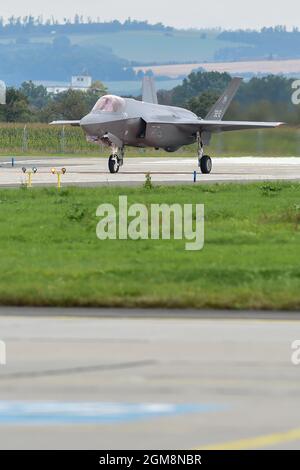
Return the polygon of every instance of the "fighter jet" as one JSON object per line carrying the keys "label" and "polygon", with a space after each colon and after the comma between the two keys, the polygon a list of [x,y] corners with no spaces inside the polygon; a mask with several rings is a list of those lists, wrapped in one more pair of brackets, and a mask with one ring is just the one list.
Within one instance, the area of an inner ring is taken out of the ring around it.
{"label": "fighter jet", "polygon": [[123,164],[125,151],[125,147],[129,146],[141,148],[150,147],[157,149],[163,149],[167,152],[174,152],[182,146],[197,143],[197,151],[198,165],[202,173],[209,174],[212,170],[212,161],[210,156],[205,154],[204,149],[209,143],[213,133],[250,129],[269,128],[274,128],[284,124],[280,122],[262,122],[230,121],[222,120],[241,83],[242,78],[233,78],[228,87],[220,97],[204,119],[198,116],[189,110],[178,107],[158,105],[154,82],[152,77],[145,77],[143,84],[143,92],[142,101],[111,95],[102,96],[96,103],[91,112],[80,120],[74,121],[53,121],[52,125],[65,125],[80,126],[85,133],[88,141],[98,144],[104,144],[111,148],[111,154],[108,161],[108,168],[111,173],[117,173]]}

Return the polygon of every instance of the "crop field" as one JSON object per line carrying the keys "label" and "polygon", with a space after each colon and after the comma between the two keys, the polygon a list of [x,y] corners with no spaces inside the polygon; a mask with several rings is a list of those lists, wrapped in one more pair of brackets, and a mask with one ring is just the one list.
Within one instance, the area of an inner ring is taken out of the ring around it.
{"label": "crop field", "polygon": [[[293,74],[298,77],[300,73],[300,59],[292,59],[290,60],[266,60],[246,61],[224,62],[217,62],[211,63],[205,62],[188,64],[188,63],[151,66],[151,69],[156,76],[166,76],[176,78],[179,76],[188,76],[192,71],[203,67],[207,72],[214,71],[221,72],[226,72],[230,74],[255,74],[259,73],[268,74]],[[148,66],[138,66],[134,68],[137,71],[147,71],[150,67]]]}
{"label": "crop field", "polygon": [[68,153],[73,154],[82,153],[99,153],[100,148],[87,142],[81,129],[72,127],[53,127],[46,124],[0,124],[0,152],[2,155],[37,154],[55,154]]}
{"label": "crop field", "polygon": [[[153,62],[168,63],[172,61],[180,62],[195,61],[212,61],[216,52],[221,48],[230,47],[239,47],[241,44],[226,41],[222,41],[217,39],[218,34],[210,31],[203,36],[203,31],[176,30],[171,33],[167,32],[153,31],[125,31],[110,33],[67,35],[73,44],[91,49],[91,45],[96,50],[100,47],[104,46],[113,50],[114,54],[125,59],[145,63]],[[32,35],[29,40],[33,43],[49,43],[53,41],[53,35]],[[15,40],[15,36],[10,38],[0,38],[0,44],[8,43]]]}
{"label": "crop field", "polygon": [[[122,188],[101,187],[95,188],[69,188],[58,191],[54,188],[14,189],[0,189],[0,252],[1,262],[0,303],[6,305],[93,306],[226,308],[243,309],[281,309],[300,310],[300,276],[299,255],[300,233],[300,185],[296,183],[259,183],[242,185],[234,184]],[[99,240],[96,236],[97,217],[96,210],[100,203],[111,203],[118,210],[118,199],[120,194],[128,196],[128,203],[157,204],[205,204],[205,243],[202,251],[185,251],[185,240],[131,240]]]}
{"label": "crop field", "polygon": [[[67,126],[65,128],[50,126],[46,124],[0,124],[0,155],[10,156],[27,155],[99,155],[107,156],[108,150],[87,142],[81,129]],[[300,128],[281,128],[280,129],[270,130],[231,132],[215,135],[209,148],[205,149],[214,157],[231,156],[300,156]],[[168,155],[163,151],[156,151],[152,149],[143,150],[128,148],[126,156],[137,156],[146,154],[157,156]],[[175,155],[186,156],[196,155],[196,147],[192,145],[179,150]]]}

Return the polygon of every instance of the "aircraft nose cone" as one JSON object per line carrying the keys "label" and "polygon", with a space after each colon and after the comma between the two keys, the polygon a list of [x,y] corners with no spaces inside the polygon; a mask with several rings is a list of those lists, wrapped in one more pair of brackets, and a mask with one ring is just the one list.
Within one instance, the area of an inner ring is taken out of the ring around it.
{"label": "aircraft nose cone", "polygon": [[86,126],[98,124],[99,125],[104,124],[111,121],[110,116],[108,116],[106,112],[106,114],[96,113],[98,114],[92,113],[90,113],[82,118],[80,122],[80,123],[82,126]]}
{"label": "aircraft nose cone", "polygon": [[85,116],[81,119],[80,124],[82,126],[87,125],[91,123],[90,115],[87,115]]}
{"label": "aircraft nose cone", "polygon": [[90,113],[82,118],[80,122],[80,125],[84,130],[87,135],[101,137],[107,133],[109,131],[110,127],[110,121],[106,118],[108,117],[99,113],[95,114],[96,113]]}

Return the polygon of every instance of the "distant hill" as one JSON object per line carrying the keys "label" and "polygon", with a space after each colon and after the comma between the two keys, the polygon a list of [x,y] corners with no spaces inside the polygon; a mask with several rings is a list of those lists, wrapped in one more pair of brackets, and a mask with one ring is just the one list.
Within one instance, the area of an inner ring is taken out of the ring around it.
{"label": "distant hill", "polygon": [[84,69],[96,79],[107,81],[133,80],[137,78],[132,66],[142,63],[162,63],[192,61],[207,61],[212,59],[221,46],[230,46],[234,44],[216,40],[216,33],[203,33],[192,31],[171,31],[162,27],[161,29],[149,28],[143,30],[125,29],[113,32],[87,32],[73,33],[61,35],[54,31],[42,33],[38,29],[33,32],[26,28],[22,34],[13,33],[14,28],[0,30],[0,77],[12,85],[17,85],[24,81],[31,80],[69,80],[71,75],[81,73]]}
{"label": "distant hill", "polygon": [[298,28],[294,28],[292,31],[288,31],[284,26],[278,26],[273,28],[262,28],[261,31],[246,31],[242,30],[234,31],[223,31],[217,39],[244,45],[237,47],[228,47],[220,49],[216,54],[216,60],[253,60],[269,58],[270,59],[287,59],[300,58],[300,32]]}
{"label": "distant hill", "polygon": [[0,77],[9,84],[15,85],[28,80],[50,80],[69,81],[71,76],[86,71],[94,78],[98,78],[104,80],[130,80],[135,78],[135,74],[127,61],[116,56],[108,49],[104,47],[100,47],[93,49],[70,45],[60,46],[55,43],[53,44],[45,44],[39,43],[0,45]]}
{"label": "distant hill", "polygon": [[292,32],[287,32],[284,27],[266,28],[260,31],[234,31],[204,30],[199,22],[199,30],[177,30],[159,23],[153,25],[143,21],[136,21],[129,19],[123,23],[118,21],[106,22],[85,20],[77,15],[73,20],[66,20],[63,24],[53,20],[42,21],[30,16],[24,19],[11,17],[6,23],[0,19],[0,78],[6,80],[8,84],[17,85],[26,80],[51,80],[64,81],[69,80],[71,75],[86,71],[96,79],[104,81],[130,81],[138,78],[133,67],[139,65],[198,63],[280,58],[300,58],[300,32],[296,29]]}

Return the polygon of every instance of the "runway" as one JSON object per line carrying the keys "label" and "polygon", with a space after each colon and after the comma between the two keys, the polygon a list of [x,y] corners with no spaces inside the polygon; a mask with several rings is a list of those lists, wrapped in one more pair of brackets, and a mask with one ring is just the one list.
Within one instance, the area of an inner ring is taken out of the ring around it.
{"label": "runway", "polygon": [[292,341],[299,339],[300,323],[294,316],[284,320],[284,313],[269,316],[268,320],[260,319],[257,313],[254,319],[234,317],[234,312],[219,312],[219,318],[208,319],[208,314],[196,316],[196,312],[177,311],[176,315],[167,312],[160,318],[156,311],[148,310],[146,318],[130,316],[130,311],[117,311],[95,310],[92,317],[84,318],[85,310],[77,311],[78,317],[72,317],[72,311],[66,310],[69,317],[63,316],[63,310],[57,310],[37,309],[28,316],[28,310],[0,308],[0,338],[6,344],[6,365],[0,365],[0,449],[72,448],[87,449],[133,449],[255,448],[300,449],[300,409],[299,405],[300,383],[300,367],[292,363]]}
{"label": "runway", "polygon": [[[197,158],[180,157],[167,155],[165,158],[151,157],[129,158],[125,159],[124,164],[119,173],[111,175],[107,170],[107,158],[81,157],[21,157],[15,158],[15,166],[12,168],[11,157],[0,157],[0,187],[18,187],[27,180],[21,169],[25,166],[29,171],[33,167],[37,167],[37,173],[32,176],[32,186],[48,186],[57,184],[57,177],[50,172],[52,168],[60,169],[65,166],[67,172],[62,177],[62,185],[76,185],[80,186],[140,184],[144,182],[146,173],[150,173],[153,183],[175,184],[186,183],[194,183],[194,171],[197,170]],[[253,157],[238,157],[234,158],[213,158],[213,172],[209,175],[197,174],[197,183],[237,182],[279,180],[300,180],[300,158],[294,157],[273,158]]]}

